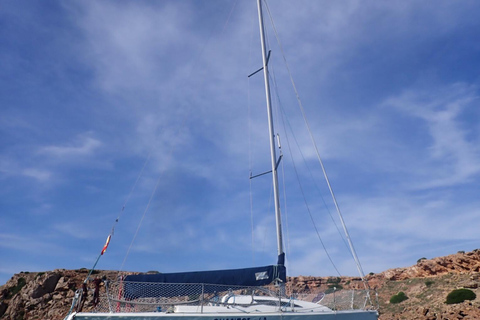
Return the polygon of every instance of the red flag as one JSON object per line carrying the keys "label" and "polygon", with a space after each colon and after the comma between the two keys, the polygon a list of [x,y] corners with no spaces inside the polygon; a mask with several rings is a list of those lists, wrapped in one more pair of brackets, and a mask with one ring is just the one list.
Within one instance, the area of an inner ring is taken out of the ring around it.
{"label": "red flag", "polygon": [[101,254],[102,256],[107,249],[111,238],[111,236],[110,234],[107,238],[106,242],[101,252]]}

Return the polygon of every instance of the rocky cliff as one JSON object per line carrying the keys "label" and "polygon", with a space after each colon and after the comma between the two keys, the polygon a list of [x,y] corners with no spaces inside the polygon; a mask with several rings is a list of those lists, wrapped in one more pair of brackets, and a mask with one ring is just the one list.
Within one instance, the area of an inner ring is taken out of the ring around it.
{"label": "rocky cliff", "polygon": [[416,265],[406,268],[397,268],[388,270],[382,273],[381,276],[389,280],[402,280],[414,278],[425,278],[434,276],[438,276],[450,273],[457,273],[461,274],[472,273],[476,273],[480,272],[480,250],[475,250],[471,252],[462,252],[444,257],[440,257],[429,260],[422,258],[418,260]]}
{"label": "rocky cliff", "polygon": [[[16,274],[4,285],[0,287],[1,296],[0,299],[0,319],[13,320],[32,319],[59,320],[64,318],[70,308],[76,290],[82,287],[82,284],[88,273],[88,269],[70,270],[59,269],[54,271],[42,272],[23,272]],[[103,277],[114,278],[118,272],[108,271],[95,272],[94,277]],[[91,309],[92,296],[91,293],[86,302],[85,310]]]}
{"label": "rocky cliff", "polygon": [[[478,288],[480,279],[480,249],[470,252],[461,252],[447,256],[430,259],[421,258],[412,267],[391,269],[375,275],[371,275],[369,282],[373,285],[377,285],[379,297],[381,320],[418,319],[422,320],[449,319],[480,319],[480,292]],[[476,300],[455,304],[445,304],[446,298],[451,291],[460,288],[467,288],[473,291],[477,296]],[[391,297],[400,292],[404,292],[409,299],[397,304],[389,303]]]}
{"label": "rocky cliff", "polygon": [[[377,290],[380,309],[380,319],[385,320],[410,319],[423,319],[427,320],[442,319],[480,319],[480,299],[478,285],[480,278],[480,249],[472,252],[462,253],[431,259],[420,259],[416,265],[406,268],[396,268],[377,274],[372,274],[367,277],[371,287]],[[59,320],[64,318],[70,308],[76,290],[81,287],[88,273],[88,269],[68,270],[62,270],[43,272],[23,272],[15,275],[4,285],[0,287],[0,319],[11,320],[33,319],[44,320]],[[348,277],[339,278],[329,277],[300,276],[289,279],[297,292],[308,290],[328,290],[333,284],[339,288],[348,289],[353,288],[357,289],[363,286],[359,279]],[[472,301],[451,305],[444,304],[448,292],[461,287],[468,288],[476,293],[479,298]],[[84,306],[84,311],[92,310],[94,286],[93,281],[87,285],[89,293]],[[113,280],[119,275],[115,271],[96,271],[92,279],[106,278]],[[409,299],[397,304],[389,303],[390,298],[402,290]]]}

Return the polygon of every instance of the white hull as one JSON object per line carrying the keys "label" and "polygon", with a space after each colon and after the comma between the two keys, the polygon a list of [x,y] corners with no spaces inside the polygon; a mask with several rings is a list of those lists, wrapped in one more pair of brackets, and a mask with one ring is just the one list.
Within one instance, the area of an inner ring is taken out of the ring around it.
{"label": "white hull", "polygon": [[[161,301],[128,299],[116,299],[103,296],[103,303],[97,306],[97,312],[84,313],[80,312],[70,314],[65,320],[105,320],[109,319],[138,320],[146,319],[171,320],[298,320],[375,320],[379,318],[376,310],[353,308],[367,301],[366,291],[359,294],[354,291],[344,291],[331,295],[311,295],[310,298],[317,297],[312,302],[302,299],[284,298],[262,295],[236,295],[233,290],[221,298],[214,297],[209,299],[203,298],[193,301],[186,301],[182,297],[165,298]],[[109,286],[111,292],[114,286]],[[118,291],[114,294],[118,296]]]}
{"label": "white hull", "polygon": [[352,310],[350,311],[331,311],[304,313],[288,312],[283,312],[255,314],[236,313],[214,314],[205,313],[199,314],[177,313],[152,312],[150,313],[73,313],[65,320],[112,320],[116,319],[129,320],[192,320],[328,320],[332,319],[339,320],[374,320],[378,319],[378,315],[377,311]]}

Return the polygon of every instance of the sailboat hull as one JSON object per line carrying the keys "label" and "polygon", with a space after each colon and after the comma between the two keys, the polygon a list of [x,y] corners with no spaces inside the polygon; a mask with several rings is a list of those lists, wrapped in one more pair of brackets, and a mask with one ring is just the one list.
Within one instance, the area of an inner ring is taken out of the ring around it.
{"label": "sailboat hull", "polygon": [[346,311],[336,311],[314,312],[308,314],[302,313],[287,313],[281,312],[265,314],[247,314],[243,313],[219,314],[173,314],[157,312],[145,313],[73,313],[65,320],[115,320],[119,319],[124,320],[334,320],[374,320],[378,319],[378,312],[373,310],[348,310]]}

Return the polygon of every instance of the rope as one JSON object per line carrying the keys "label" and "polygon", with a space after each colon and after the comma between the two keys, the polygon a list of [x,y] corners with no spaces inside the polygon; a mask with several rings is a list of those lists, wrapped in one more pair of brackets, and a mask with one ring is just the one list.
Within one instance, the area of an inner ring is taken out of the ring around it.
{"label": "rope", "polygon": [[317,158],[320,165],[329,190],[333,201],[341,222],[348,242],[350,247],[351,252],[356,264],[359,273],[365,286],[365,289],[368,289],[368,284],[366,283],[365,276],[363,269],[358,258],[357,254],[340,210],[339,206],[332,188],[327,174],[322,160],[319,153],[317,145],[311,130],[297,89],[291,73],[290,69],[286,60],[285,54],[282,46],[275,26],[267,4],[267,10],[272,23],[272,25],[282,56],[294,90],[298,103],[300,109],[314,147]]}
{"label": "rope", "polygon": [[[150,197],[146,207],[143,213],[132,240],[130,244],[125,257],[120,268],[119,272],[123,269],[134,242],[138,234],[144,219],[148,211],[154,196],[157,190],[164,173],[163,171],[159,176]],[[204,54],[209,43],[212,37],[213,30],[208,39],[198,55],[192,61],[192,66],[197,66],[200,59]],[[238,0],[236,0],[233,5],[226,20],[220,33],[220,35],[224,33],[227,27]],[[184,128],[187,120],[187,116],[183,116],[182,122],[177,131],[179,131]],[[175,145],[172,145],[167,155],[167,159],[171,158],[175,149]],[[192,78],[188,76],[184,80],[189,79]],[[192,68],[189,72],[192,73]]]}
{"label": "rope", "polygon": [[[284,128],[285,135],[290,156],[299,187],[304,201],[305,206],[309,215],[310,219],[318,238],[323,248],[325,253],[331,264],[339,276],[341,276],[341,274],[336,266],[325,245],[316,224],[309,206],[301,183],[299,174],[295,164],[289,138],[286,130],[285,119],[286,117],[277,116],[276,119],[281,118],[282,123],[282,127]],[[283,110],[280,97],[277,92],[279,92],[275,75],[274,68],[270,68],[271,72],[271,80],[274,86],[276,100],[278,104],[280,110],[284,111]],[[288,126],[293,135],[294,140],[305,162],[306,162],[300,147],[296,139],[288,119],[287,120]],[[285,113],[277,111],[277,115],[285,115]],[[285,207],[286,205],[286,194],[285,196]],[[324,199],[321,197],[324,202],[325,207],[326,205]],[[285,187],[285,180],[284,182],[284,189]],[[277,122],[277,127],[279,127],[278,124]],[[283,162],[282,167],[283,169]],[[273,26],[273,20],[272,23]]]}
{"label": "rope", "polygon": [[[305,166],[306,167],[313,184],[318,192],[321,200],[322,200],[323,205],[327,212],[343,242],[347,249],[348,250],[350,250],[349,246],[346,240],[342,234],[339,227],[334,218],[325,200],[319,187],[314,178],[314,176],[311,169],[306,160],[304,153],[303,153],[299,143],[298,142],[294,133],[291,125],[287,118],[285,117],[287,122],[288,128],[289,128],[301,157]],[[286,114],[283,108],[282,111],[282,115],[286,115]],[[287,137],[288,139],[288,135],[286,135]]]}
{"label": "rope", "polygon": [[282,180],[283,191],[284,201],[284,208],[283,210],[285,218],[286,232],[286,248],[287,258],[290,254],[290,236],[289,229],[288,210],[287,201],[286,184],[284,164],[282,160],[281,164]]}
{"label": "rope", "polygon": [[101,257],[105,252],[109,244],[111,239],[114,234],[115,228],[119,221],[131,196],[136,188],[138,182],[143,174],[145,168],[150,159],[151,155],[151,152],[150,152],[143,165],[141,170],[138,175],[129,193],[126,198],[118,215],[113,224],[110,232],[107,238],[107,240],[96,260],[93,266],[90,270],[87,276],[84,281],[85,284],[89,279],[99,261]]}
{"label": "rope", "polygon": [[[157,180],[156,184],[152,192],[146,207],[144,210],[142,217],[137,227],[136,231],[130,244],[125,257],[123,261],[119,271],[123,270],[123,267],[126,261],[130,251],[141,227],[143,221],[150,206],[157,189],[163,176],[163,172]],[[173,153],[174,146],[172,146],[169,155],[171,156]]]}
{"label": "rope", "polygon": [[[286,243],[287,258],[289,256],[290,250],[290,244],[288,216],[287,196],[286,189],[284,164],[283,161],[280,161],[281,165],[281,172],[283,192],[283,212],[282,216],[285,218]],[[285,128],[282,118],[282,126],[279,125],[279,115],[281,114],[280,110],[282,109],[280,99],[278,93],[278,89],[275,74],[275,67],[273,64],[269,66],[269,76],[273,85],[275,93],[276,103],[277,104],[273,104],[275,115],[274,120],[276,121],[275,128],[281,127]],[[282,158],[283,154],[280,142],[280,137],[277,133],[277,141],[279,152],[279,157]],[[267,44],[269,44],[268,41],[268,36],[267,39]],[[268,33],[267,31],[264,32]]]}
{"label": "rope", "polygon": [[[287,144],[293,167],[302,196],[308,213],[313,226],[319,240],[330,262],[339,276],[341,276],[341,274],[337,268],[326,247],[320,234],[315,222],[311,211],[306,198],[304,190],[301,183],[300,184],[300,179],[297,168],[294,161],[293,156],[291,149],[290,142],[290,141],[287,134],[286,137]],[[285,127],[284,118],[285,117],[282,117],[282,121]]]}
{"label": "rope", "polygon": [[[250,212],[251,231],[251,235],[252,265],[255,265],[255,243],[254,224],[253,203],[252,180],[252,169],[253,165],[252,152],[252,139],[251,102],[250,77],[247,77],[247,107],[248,111],[247,113],[248,129],[249,163],[249,170],[250,174],[249,183]],[[249,50],[248,61],[248,66],[252,65],[251,64],[252,56],[252,45],[254,32],[253,23],[250,23],[251,27],[250,32]],[[251,15],[253,22],[253,15]]]}

